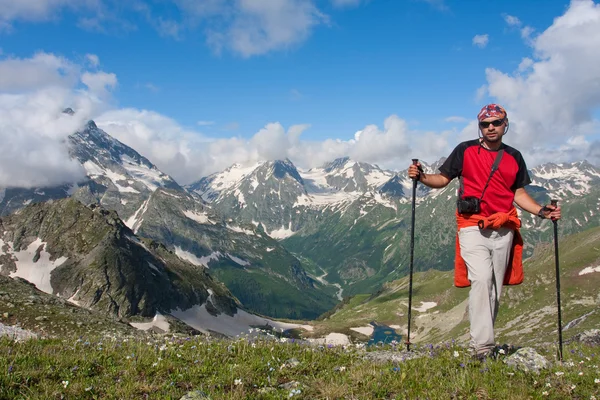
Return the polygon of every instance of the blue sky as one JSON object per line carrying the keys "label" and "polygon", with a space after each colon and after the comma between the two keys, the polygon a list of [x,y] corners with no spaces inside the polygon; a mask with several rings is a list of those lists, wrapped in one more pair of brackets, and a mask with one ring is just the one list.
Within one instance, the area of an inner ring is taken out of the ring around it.
{"label": "blue sky", "polygon": [[[287,156],[307,167],[345,152],[368,161],[399,169],[412,153],[432,160],[447,153],[459,140],[476,135],[473,116],[487,102],[499,102],[509,109],[516,134],[527,130],[527,136],[513,136],[516,146],[538,146],[547,116],[531,117],[548,98],[571,98],[568,87],[598,84],[598,74],[592,73],[579,83],[576,64],[563,71],[558,66],[562,57],[588,57],[598,35],[596,14],[600,15],[598,4],[590,0],[529,2],[521,1],[487,2],[440,0],[204,0],[134,0],[121,4],[115,0],[85,0],[77,7],[66,1],[0,2],[0,72],[5,62],[5,78],[8,82],[9,62],[40,66],[33,60],[36,54],[46,54],[74,71],[76,83],[60,79],[70,74],[59,71],[58,86],[67,86],[75,97],[85,91],[95,105],[89,113],[107,132],[134,147],[175,176],[177,154],[203,160],[201,165],[189,159],[184,167],[209,173],[232,162],[246,162],[269,155]],[[553,158],[561,148],[565,160],[585,156],[572,148],[594,148],[597,135],[598,96],[593,93],[573,94],[575,103],[589,104],[587,120],[576,119],[580,106],[552,125],[561,129],[560,139],[547,143]],[[573,55],[567,41],[581,33],[579,24],[554,25],[559,17],[582,20],[592,35]],[[0,93],[33,95],[49,85],[3,83],[0,77]],[[380,153],[356,142],[356,131],[368,132],[362,136],[391,141]],[[226,145],[257,148],[254,152],[233,150],[236,156],[214,155],[216,147],[226,153]],[[140,144],[140,137],[156,145],[164,142],[176,149],[168,154]],[[211,154],[194,155],[200,142],[219,142]],[[281,143],[281,148],[265,151],[262,141]],[[289,130],[301,124],[301,144]],[[94,76],[99,85],[90,88],[83,76]],[[144,126],[134,132],[123,128],[133,122]],[[314,146],[330,150],[314,158]],[[540,87],[540,96],[534,100],[528,97]],[[564,46],[553,47],[557,34]],[[45,72],[56,61],[44,61]],[[193,173],[183,175],[181,180],[192,180]],[[346,144],[337,149],[332,143],[336,141]],[[532,163],[545,161],[532,156]],[[548,73],[540,72],[550,62]],[[153,122],[143,121],[151,113]]]}

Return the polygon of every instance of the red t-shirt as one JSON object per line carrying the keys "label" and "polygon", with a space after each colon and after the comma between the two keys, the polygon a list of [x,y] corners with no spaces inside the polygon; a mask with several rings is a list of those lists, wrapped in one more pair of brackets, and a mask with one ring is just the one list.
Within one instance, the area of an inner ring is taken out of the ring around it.
{"label": "red t-shirt", "polygon": [[[493,163],[498,152],[489,150],[481,146],[479,139],[459,143],[439,169],[442,174],[452,180],[457,177],[462,177],[464,189],[462,197],[480,197],[490,174]],[[524,159],[519,151],[502,143],[501,148],[505,150],[497,170],[492,177],[481,201],[481,215],[488,216],[497,212],[508,212],[513,206],[514,194],[517,189],[526,186],[531,182]]]}

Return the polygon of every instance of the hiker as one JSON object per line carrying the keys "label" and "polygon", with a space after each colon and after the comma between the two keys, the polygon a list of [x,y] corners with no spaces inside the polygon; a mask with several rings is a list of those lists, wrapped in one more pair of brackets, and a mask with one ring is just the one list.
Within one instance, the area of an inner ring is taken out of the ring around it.
{"label": "hiker", "polygon": [[494,328],[503,284],[515,285],[523,282],[522,254],[523,243],[519,230],[521,223],[513,202],[522,209],[541,218],[556,220],[561,218],[561,207],[551,205],[541,206],[525,191],[525,186],[531,183],[525,162],[520,151],[501,142],[508,129],[509,121],[505,109],[497,104],[490,104],[483,107],[477,116],[479,129],[479,138],[458,144],[439,169],[440,174],[427,174],[423,172],[419,163],[409,166],[408,176],[432,188],[443,188],[458,176],[460,187],[458,192],[456,216],[457,224],[455,270],[455,287],[470,287],[469,295],[470,345],[475,356],[481,360],[493,355],[495,345]]}

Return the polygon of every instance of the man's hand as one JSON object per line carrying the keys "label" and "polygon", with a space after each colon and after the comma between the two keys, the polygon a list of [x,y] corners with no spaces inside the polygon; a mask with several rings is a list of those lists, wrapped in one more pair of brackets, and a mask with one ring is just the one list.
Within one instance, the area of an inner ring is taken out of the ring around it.
{"label": "man's hand", "polygon": [[561,210],[560,206],[548,205],[547,205],[542,208],[541,213],[545,219],[550,219],[554,221],[561,219]]}
{"label": "man's hand", "polygon": [[423,170],[420,163],[418,162],[415,164],[411,164],[408,169],[408,177],[414,180],[420,180],[421,176],[422,173],[423,175]]}

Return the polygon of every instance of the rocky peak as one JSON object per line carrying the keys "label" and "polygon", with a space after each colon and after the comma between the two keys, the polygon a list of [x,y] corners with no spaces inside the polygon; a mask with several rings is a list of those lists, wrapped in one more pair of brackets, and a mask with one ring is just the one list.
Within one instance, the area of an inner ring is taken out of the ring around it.
{"label": "rocky peak", "polygon": [[272,162],[271,167],[274,176],[278,179],[284,179],[286,175],[291,177],[302,185],[304,185],[303,180],[295,166],[290,160],[286,158],[285,160],[276,160]]}
{"label": "rocky peak", "polygon": [[322,168],[323,168],[324,172],[329,173],[330,173],[336,170],[341,169],[350,161],[350,159],[347,155],[346,157],[338,158],[331,162],[324,164]]}

